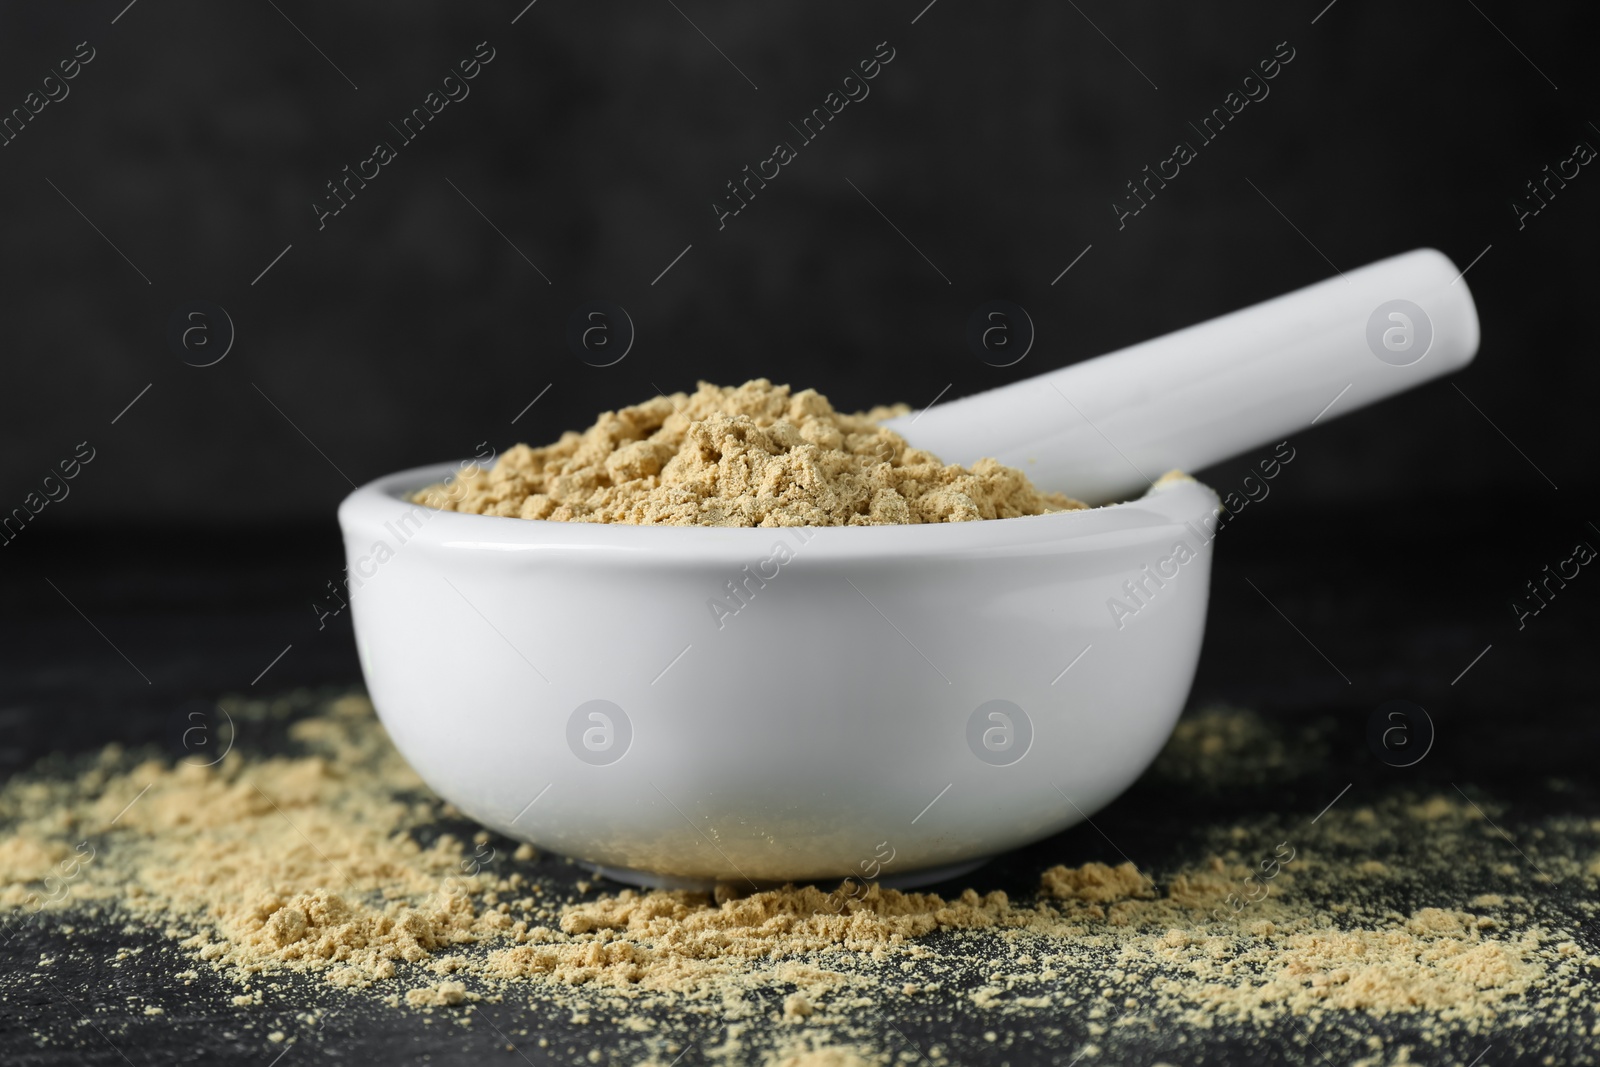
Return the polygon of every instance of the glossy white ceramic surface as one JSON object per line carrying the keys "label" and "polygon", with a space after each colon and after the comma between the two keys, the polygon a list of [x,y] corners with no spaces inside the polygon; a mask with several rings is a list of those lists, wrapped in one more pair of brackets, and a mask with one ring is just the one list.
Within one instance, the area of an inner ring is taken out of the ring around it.
{"label": "glossy white ceramic surface", "polygon": [[1171,468],[1195,471],[1455,371],[1469,363],[1479,347],[1479,321],[1466,281],[1451,260],[1434,249],[1419,249],[1351,270],[1313,285],[1134,346],[890,421],[888,425],[947,462],[968,465],[985,456],[1024,470],[1036,484],[1094,503],[1125,499]]}
{"label": "glossy white ceramic surface", "polygon": [[1186,698],[1202,642],[1217,496],[1188,479],[1158,487],[1134,502],[1093,510],[980,523],[791,530],[652,527],[545,522],[434,511],[406,503],[403,494],[455,472],[444,465],[395,474],[357,490],[341,506],[356,635],[371,696],[396,745],[433,789],[489,828],[622,874],[691,883],[909,876],[974,860],[1053,834],[1102,806],[1133,781],[1162,746]]}

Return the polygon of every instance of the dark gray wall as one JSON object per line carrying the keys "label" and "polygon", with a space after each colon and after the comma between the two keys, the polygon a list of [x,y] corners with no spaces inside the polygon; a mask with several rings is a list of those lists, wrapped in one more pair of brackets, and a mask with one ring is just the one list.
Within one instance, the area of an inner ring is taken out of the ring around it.
{"label": "dark gray wall", "polygon": [[[1278,491],[1335,507],[1427,489],[1517,499],[1592,490],[1594,367],[1589,323],[1600,178],[1588,167],[1520,230],[1511,201],[1582,139],[1594,144],[1592,36],[1576,5],[1335,2],[1206,4],[994,3],[927,1],[787,5],[651,0],[625,5],[549,0],[504,2],[443,5],[112,2],[0,8],[0,110],[17,107],[84,40],[96,56],[0,153],[2,204],[0,508],[10,510],[85,439],[96,457],[25,537],[78,524],[301,520],[329,515],[352,481],[586,424],[596,411],[708,380],[767,377],[820,388],[845,407],[976,391],[1149,337],[1413,246],[1437,245],[1470,270],[1486,339],[1477,365],[1448,382],[1303,435],[1303,460]],[[1162,194],[1120,231],[1112,203],[1145,164],[1154,165],[1283,41],[1295,57]],[[884,40],[896,58],[722,231],[711,206],[744,164],[754,165]],[[996,296],[1025,305],[1039,328],[1034,352],[1007,370],[984,366],[963,343],[967,314]],[[605,369],[579,363],[564,341],[572,309],[595,297],[627,307],[639,335],[626,360]],[[169,318],[192,299],[224,306],[238,330],[233,350],[215,367],[187,367],[167,342]],[[390,129],[485,40],[495,57],[411,144]],[[383,139],[399,156],[320,231],[312,204]],[[549,393],[513,427],[510,420],[548,384]]]}

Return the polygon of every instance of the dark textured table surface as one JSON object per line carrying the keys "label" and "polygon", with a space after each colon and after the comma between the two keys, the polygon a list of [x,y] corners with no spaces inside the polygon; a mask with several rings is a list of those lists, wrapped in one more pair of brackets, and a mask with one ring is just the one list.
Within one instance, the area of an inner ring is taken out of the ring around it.
{"label": "dark textured table surface", "polygon": [[[1338,795],[1343,806],[1402,792],[1462,792],[1494,807],[1506,840],[1486,843],[1484,862],[1529,863],[1518,844],[1529,825],[1559,814],[1600,817],[1600,788],[1593,770],[1600,743],[1592,674],[1596,588],[1584,573],[1519,630],[1508,601],[1544,564],[1566,557],[1574,540],[1600,540],[1585,524],[1540,501],[1515,522],[1503,511],[1478,511],[1469,536],[1442,535],[1437,515],[1464,512],[1460,504],[1427,502],[1355,516],[1275,511],[1271,499],[1248,510],[1219,539],[1207,644],[1189,708],[1218,700],[1249,708],[1289,731],[1315,723],[1325,741],[1326,759],[1290,779],[1217,788],[1148,775],[1095,819],[1104,836],[1084,825],[991,864],[964,882],[1026,898],[1046,865],[1132,857],[1144,868],[1171,868],[1191,826],[1261,812],[1309,816]],[[360,683],[347,620],[319,629],[309,602],[341,566],[331,529],[244,532],[108,531],[60,537],[7,571],[6,640],[0,644],[0,760],[11,774],[54,752],[87,752],[112,740],[172,748],[170,724],[182,706],[226,694]],[[193,961],[158,931],[103,924],[63,936],[58,915],[6,920],[0,1049],[7,1063],[306,1062],[581,1062],[592,1047],[620,1063],[603,1026],[545,1017],[517,1001],[478,1004],[473,1025],[447,1025],[440,1017],[386,1008],[377,997],[338,997],[336,1010],[316,1024],[296,1021],[292,1004],[233,1007],[234,985],[206,969],[187,986],[169,979]],[[1024,1027],[984,1039],[997,1025],[953,993],[949,1004],[885,1007],[881,1050],[917,1059],[936,1042],[954,1063],[1069,1063],[1083,1042],[1030,1036]],[[1117,1048],[1116,1063],[1345,1063],[1374,1051],[1341,1032],[1310,1034],[1292,1020],[1263,1029],[1155,1033]],[[1533,1017],[1508,1042],[1492,1032],[1449,1034],[1422,1062],[1586,1062],[1593,1049]],[[1395,698],[1425,706],[1438,732],[1427,758],[1405,769],[1387,766],[1367,744],[1367,725],[1374,708]],[[1392,1058],[1414,1038],[1422,1020],[1402,1014],[1361,1024]],[[527,865],[543,877],[574,884],[583,872],[548,855]],[[303,981],[303,1006],[334,1003],[316,981]],[[1526,888],[1528,893],[1595,895],[1592,877],[1586,887]],[[1600,952],[1600,934],[1590,920],[1579,931],[1586,953]],[[1050,1021],[1068,1033],[1086,1033],[1086,1021],[1065,1014]],[[141,949],[139,966],[111,966],[118,948]],[[544,1034],[549,1047],[535,1047],[517,1033]],[[286,1046],[265,1039],[276,1028],[293,1039]],[[1462,870],[1456,890],[1473,885],[1474,871]]]}

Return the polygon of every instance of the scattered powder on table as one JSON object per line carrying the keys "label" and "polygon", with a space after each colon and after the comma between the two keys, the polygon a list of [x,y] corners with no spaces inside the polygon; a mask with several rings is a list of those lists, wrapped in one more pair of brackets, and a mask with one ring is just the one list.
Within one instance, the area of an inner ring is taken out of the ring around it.
{"label": "scattered powder on table", "polygon": [[1218,704],[1181,717],[1154,767],[1159,776],[1209,794],[1229,794],[1249,786],[1292,781],[1328,764],[1329,753],[1326,735],[1334,724],[1323,720],[1309,722],[1292,745],[1254,711]]}
{"label": "scattered powder on table", "polygon": [[[1240,1033],[1313,1034],[1317,1044],[1370,1040],[1369,1020],[1404,1016],[1416,1041],[1447,1047],[1453,1035],[1498,1032],[1531,1014],[1586,1044],[1592,1034],[1598,960],[1580,928],[1593,919],[1538,899],[1552,885],[1591,901],[1600,823],[1567,817],[1522,838],[1538,870],[1526,866],[1475,806],[1455,798],[1395,796],[1325,812],[1191,827],[1180,852],[1193,858],[1161,872],[1092,862],[1048,866],[1023,899],[969,889],[952,896],[869,887],[789,887],[761,892],[577,891],[565,862],[478,831],[430,793],[397,755],[362,695],[317,701],[301,693],[291,698],[227,702],[232,718],[252,730],[286,721],[291,754],[263,756],[238,745],[213,767],[138,757],[113,746],[73,765],[58,761],[0,787],[0,913],[69,930],[111,926],[165,933],[185,969],[204,964],[241,985],[240,1005],[294,1004],[306,980],[401,1011],[476,1014],[475,1004],[519,1001],[540,1017],[605,1018],[614,1054],[664,1067],[693,1041],[713,1063],[851,1067],[890,1062],[883,1011],[931,1012],[948,1031],[1069,1040],[1086,1061],[1156,1027],[1174,1034],[1232,1027]],[[1214,715],[1198,717],[1226,740],[1245,728]],[[948,1062],[960,1049],[932,1044],[925,1055]]]}
{"label": "scattered powder on table", "polygon": [[506,451],[489,471],[470,465],[453,482],[428,487],[413,495],[416,502],[446,510],[532,519],[653,525],[778,526],[938,523],[1029,516],[1087,506],[1062,495],[1038,491],[1021,471],[982,458],[970,469],[946,464],[879,423],[909,410],[902,406],[855,414],[838,413],[821,394],[757,379],[736,388],[701,383],[694,394],[663,395],[602,416],[584,433],[566,432],[556,444],[535,448],[520,444]]}

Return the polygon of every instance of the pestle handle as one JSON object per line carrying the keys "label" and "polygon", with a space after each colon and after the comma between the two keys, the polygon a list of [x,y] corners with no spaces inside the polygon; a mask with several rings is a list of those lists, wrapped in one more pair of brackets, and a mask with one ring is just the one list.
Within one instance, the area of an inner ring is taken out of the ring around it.
{"label": "pestle handle", "polygon": [[1471,361],[1479,345],[1479,320],[1466,282],[1450,259],[1435,249],[1420,249],[1385,259],[1250,307],[1058,370],[891,420],[887,425],[946,462],[967,465],[987,456],[1024,470],[1037,485],[1096,504],[1131,498],[1168,470],[1196,471],[1459,369]]}

